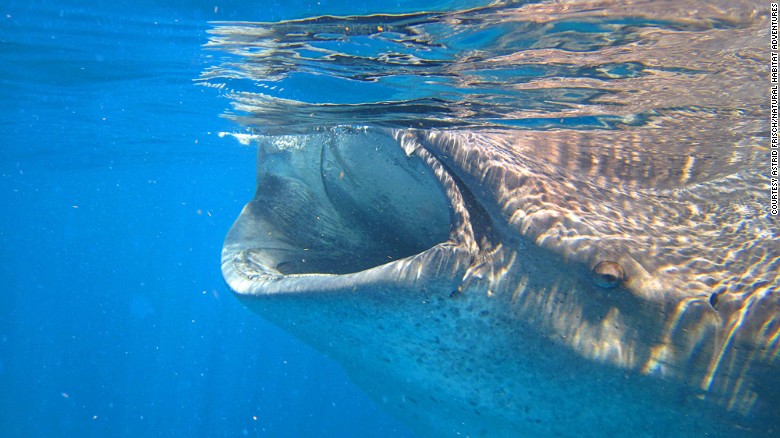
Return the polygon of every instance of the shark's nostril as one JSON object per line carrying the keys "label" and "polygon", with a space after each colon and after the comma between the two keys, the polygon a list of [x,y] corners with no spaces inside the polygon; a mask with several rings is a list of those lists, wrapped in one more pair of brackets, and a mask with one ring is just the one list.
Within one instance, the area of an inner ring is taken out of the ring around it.
{"label": "shark's nostril", "polygon": [[602,261],[595,266],[592,271],[592,279],[597,286],[605,288],[613,288],[619,286],[625,279],[625,275],[623,269],[618,263],[610,261]]}

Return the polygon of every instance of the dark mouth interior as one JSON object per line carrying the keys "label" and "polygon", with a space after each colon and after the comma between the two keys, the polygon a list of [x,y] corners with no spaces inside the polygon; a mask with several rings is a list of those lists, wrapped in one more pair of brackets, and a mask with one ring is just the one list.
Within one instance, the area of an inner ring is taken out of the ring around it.
{"label": "dark mouth interior", "polygon": [[449,200],[434,174],[424,162],[414,154],[408,156],[390,135],[370,131],[350,131],[302,137],[303,148],[280,149],[260,146],[257,194],[239,219],[254,227],[251,233],[240,233],[232,238],[249,238],[240,245],[254,254],[252,258],[262,261],[265,270],[276,271],[282,274],[302,274],[309,273],[342,274],[360,271],[420,253],[448,239],[451,221]]}

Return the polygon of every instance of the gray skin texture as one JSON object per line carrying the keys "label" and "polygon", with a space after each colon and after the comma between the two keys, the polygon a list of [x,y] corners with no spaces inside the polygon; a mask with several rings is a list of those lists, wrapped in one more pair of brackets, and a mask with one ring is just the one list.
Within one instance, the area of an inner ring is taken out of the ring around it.
{"label": "gray skin texture", "polygon": [[[233,226],[223,247],[222,270],[229,285],[247,306],[338,361],[368,395],[423,436],[749,436],[777,434],[779,376],[778,220],[763,211],[769,188],[755,157],[722,167],[693,146],[670,155],[663,145],[674,140],[661,129],[635,133],[560,131],[388,130],[344,127],[307,135],[259,138],[258,189]],[[633,148],[635,144],[657,144],[654,149]],[[609,261],[607,272],[595,267]],[[683,114],[670,118],[685,123]]]}

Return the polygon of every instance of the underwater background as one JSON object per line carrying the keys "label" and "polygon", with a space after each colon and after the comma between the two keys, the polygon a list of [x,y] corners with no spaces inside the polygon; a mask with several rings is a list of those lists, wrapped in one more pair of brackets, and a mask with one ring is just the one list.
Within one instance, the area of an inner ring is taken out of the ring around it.
{"label": "underwater background", "polygon": [[[643,2],[648,14],[623,19],[607,12],[621,9],[621,1],[605,2],[590,12],[605,12],[597,20],[545,20],[556,13],[541,7],[538,15],[508,22],[500,1],[480,0],[349,1],[345,0],[167,1],[0,1],[0,284],[4,286],[0,307],[0,436],[136,436],[411,437],[415,435],[373,402],[351,382],[339,365],[248,310],[233,297],[219,272],[223,238],[255,190],[257,151],[250,143],[260,135],[307,133],[312,127],[344,124],[417,128],[500,126],[547,133],[561,129],[603,133],[645,126],[671,126],[669,137],[635,137],[628,145],[669,159],[657,171],[638,159],[617,172],[629,186],[644,168],[660,190],[732,174],[763,159],[768,132],[753,85],[768,72],[755,36],[740,28],[757,17],[738,3],[681,2],[670,13],[660,2]],[[674,35],[699,35],[705,43],[710,30],[732,35],[735,52],[721,59],[686,53],[700,47]],[[572,141],[553,151],[539,141],[539,154],[600,150],[600,141]],[[333,17],[292,21],[326,15],[360,15],[349,22]],[[672,45],[650,44],[653,36],[671,36]],[[740,215],[754,207],[737,198],[735,209]],[[680,9],[696,16],[700,5],[705,19],[675,16]],[[632,62],[637,47],[651,63]],[[598,161],[579,160],[596,175]],[[565,394],[548,393],[557,406]],[[628,428],[626,434],[652,434]],[[772,242],[761,234],[759,244]]]}
{"label": "underwater background", "polygon": [[233,123],[219,116],[229,104],[213,90],[192,83],[213,60],[203,49],[211,20],[271,21],[325,14],[390,12],[461,7],[466,3],[428,0],[379,2],[309,1],[21,1],[0,2],[0,285],[0,436],[413,436],[407,429],[374,405],[332,361],[252,313],[232,297],[220,274],[221,242],[241,208],[254,195],[255,149],[218,136],[219,132],[235,130]]}

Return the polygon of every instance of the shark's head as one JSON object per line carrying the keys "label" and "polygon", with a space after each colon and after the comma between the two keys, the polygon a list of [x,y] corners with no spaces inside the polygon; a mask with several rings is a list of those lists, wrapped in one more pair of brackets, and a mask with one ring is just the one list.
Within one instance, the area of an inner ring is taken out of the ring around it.
{"label": "shark's head", "polygon": [[[633,177],[614,171],[612,179],[583,178],[582,172],[619,167],[618,151],[595,151],[576,165],[566,165],[568,145],[602,141],[591,136],[525,132],[398,131],[340,128],[316,134],[259,139],[258,192],[241,214],[224,243],[222,266],[227,283],[252,308],[338,360],[367,392],[421,430],[435,432],[508,433],[512,431],[581,430],[592,414],[583,411],[553,425],[542,417],[574,410],[585,392],[605,423],[618,423],[623,427],[644,427],[649,414],[676,424],[699,421],[697,415],[678,418],[681,402],[706,411],[711,403],[748,416],[771,405],[777,380],[778,329],[776,221],[756,211],[762,186],[757,177],[708,181],[707,167],[672,163],[660,173],[634,165],[624,171],[644,173]],[[671,387],[681,396],[675,403],[646,406],[646,399],[660,396]],[[654,175],[653,187],[676,181],[674,188],[649,190],[637,183]],[[616,401],[622,398],[639,410],[628,416]],[[726,426],[716,420],[707,426],[715,432]],[[680,178],[701,179],[681,186]]]}

